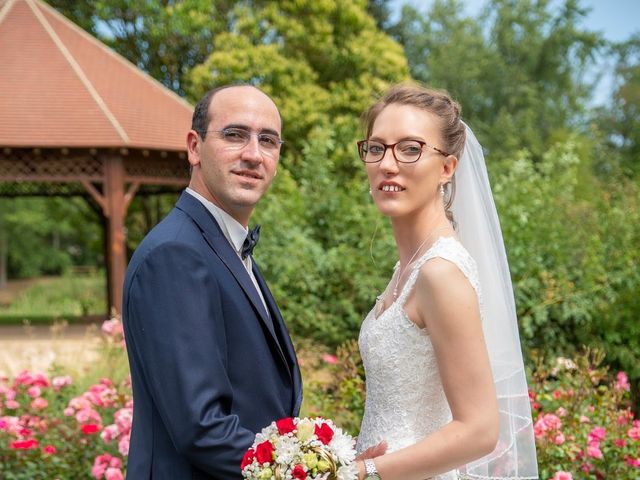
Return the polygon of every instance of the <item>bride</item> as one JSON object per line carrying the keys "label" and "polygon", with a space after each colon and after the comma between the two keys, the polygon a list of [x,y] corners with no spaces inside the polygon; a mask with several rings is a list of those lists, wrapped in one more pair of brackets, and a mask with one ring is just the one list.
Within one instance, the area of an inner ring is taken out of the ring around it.
{"label": "bride", "polygon": [[358,142],[359,155],[366,168],[373,200],[380,211],[391,220],[399,257],[393,276],[362,325],[359,342],[366,375],[367,400],[357,447],[360,453],[385,441],[388,447],[386,455],[358,462],[359,479],[407,480],[416,479],[538,479],[530,409],[507,261],[481,148],[470,129],[460,120],[460,109],[447,93],[406,84],[392,87],[365,115],[366,140]]}

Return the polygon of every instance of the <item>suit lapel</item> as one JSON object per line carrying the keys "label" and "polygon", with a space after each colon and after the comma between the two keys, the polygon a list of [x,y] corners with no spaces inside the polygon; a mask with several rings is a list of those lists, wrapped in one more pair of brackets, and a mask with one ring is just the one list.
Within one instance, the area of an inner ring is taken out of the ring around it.
{"label": "suit lapel", "polygon": [[302,400],[302,380],[294,348],[280,312],[274,299],[256,263],[253,261],[253,273],[261,289],[264,299],[272,314],[274,328],[280,333],[279,337],[281,345],[285,351],[289,361],[287,363],[290,367],[294,390],[294,415],[298,414]]}
{"label": "suit lapel", "polygon": [[216,221],[203,205],[193,196],[185,192],[181,196],[176,206],[190,216],[200,228],[205,239],[215,253],[230,271],[253,306],[260,320],[265,326],[278,347],[279,343],[272,322],[267,313],[257,291],[242,262],[225,237]]}

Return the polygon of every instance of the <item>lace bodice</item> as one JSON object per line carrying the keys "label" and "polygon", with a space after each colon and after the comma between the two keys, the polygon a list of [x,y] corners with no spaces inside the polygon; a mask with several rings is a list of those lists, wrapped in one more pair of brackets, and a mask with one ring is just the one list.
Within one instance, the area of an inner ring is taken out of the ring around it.
{"label": "lace bodice", "polygon": [[[445,259],[455,264],[469,280],[481,301],[476,264],[462,245],[454,237],[440,237],[423,256],[416,261],[397,300],[381,313],[382,301],[378,301],[363,322],[358,340],[366,376],[366,397],[365,410],[357,445],[359,452],[383,440],[387,440],[389,453],[416,443],[451,421],[452,417],[444,392],[430,336],[409,319],[403,308],[417,279],[420,268],[430,259],[437,257]],[[458,479],[456,472],[449,472],[434,478],[440,480]]]}

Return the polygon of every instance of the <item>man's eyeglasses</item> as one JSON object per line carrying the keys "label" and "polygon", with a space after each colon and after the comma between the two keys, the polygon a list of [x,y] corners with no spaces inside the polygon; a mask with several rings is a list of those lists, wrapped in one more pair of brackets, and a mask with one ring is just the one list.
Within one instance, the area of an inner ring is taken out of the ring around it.
{"label": "man's eyeglasses", "polygon": [[364,163],[376,163],[382,160],[388,148],[390,148],[396,161],[402,163],[413,163],[419,161],[425,146],[439,153],[444,156],[450,156],[446,152],[425,142],[417,140],[404,140],[390,145],[375,141],[365,140],[357,141],[359,156]]}
{"label": "man's eyeglasses", "polygon": [[201,136],[205,133],[216,133],[224,142],[228,144],[229,148],[240,149],[249,144],[251,137],[255,135],[257,137],[260,150],[266,154],[272,155],[277,153],[284,142],[278,135],[269,133],[255,133],[245,129],[239,128],[232,127],[219,130],[212,130],[200,131]]}

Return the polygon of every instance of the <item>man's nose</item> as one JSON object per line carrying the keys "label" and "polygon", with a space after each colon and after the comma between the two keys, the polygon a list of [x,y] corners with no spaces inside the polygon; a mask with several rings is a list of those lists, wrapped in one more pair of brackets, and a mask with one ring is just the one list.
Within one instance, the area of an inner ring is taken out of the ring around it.
{"label": "man's nose", "polygon": [[242,158],[248,160],[256,162],[261,162],[263,159],[262,152],[260,147],[259,140],[257,135],[251,135],[247,144],[243,147],[242,152]]}

